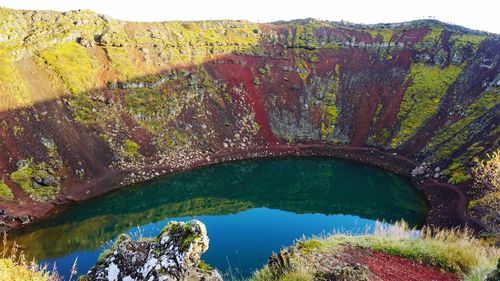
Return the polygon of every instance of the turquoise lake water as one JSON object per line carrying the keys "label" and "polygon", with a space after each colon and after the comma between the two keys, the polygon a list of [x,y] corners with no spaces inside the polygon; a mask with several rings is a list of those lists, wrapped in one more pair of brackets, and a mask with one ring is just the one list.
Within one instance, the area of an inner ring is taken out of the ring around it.
{"label": "turquoise lake water", "polygon": [[27,255],[51,266],[55,263],[60,274],[67,276],[74,261],[78,257],[77,267],[80,274],[87,272],[95,263],[100,253],[112,244],[113,240],[121,233],[129,233],[136,237],[156,236],[170,220],[185,221],[195,218],[206,224],[210,241],[209,249],[203,256],[204,260],[224,273],[239,277],[248,277],[256,269],[262,267],[273,252],[301,238],[341,231],[359,234],[372,231],[377,220],[392,223],[403,218],[412,226],[420,226],[424,221],[428,210],[423,196],[404,179],[391,173],[363,164],[339,160],[320,158],[285,158],[252,160],[215,165],[169,176],[62,209],[51,218],[20,232],[12,234],[10,238],[20,244]]}

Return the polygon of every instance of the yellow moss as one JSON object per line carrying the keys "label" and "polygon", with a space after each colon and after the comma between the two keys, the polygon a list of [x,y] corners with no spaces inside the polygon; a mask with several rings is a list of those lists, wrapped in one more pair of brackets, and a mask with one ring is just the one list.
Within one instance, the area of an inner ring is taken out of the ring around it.
{"label": "yellow moss", "polygon": [[133,58],[131,55],[134,49],[123,47],[106,47],[105,50],[108,57],[111,63],[117,72],[119,76],[117,77],[121,80],[129,80],[135,77],[140,76],[145,74],[141,71],[140,71],[138,66],[133,62]]}
{"label": "yellow moss", "polygon": [[38,177],[42,179],[47,176],[49,176],[48,172],[42,169],[43,164],[34,165],[31,163],[29,163],[24,166],[19,168],[18,170],[11,173],[10,177],[13,182],[17,184],[28,194],[35,200],[43,202],[53,200],[59,192],[60,188],[58,185],[54,186],[47,186],[36,188],[32,187],[33,178]]}
{"label": "yellow moss", "polygon": [[298,69],[299,67],[299,71],[298,73],[303,82],[306,83],[307,77],[308,77],[310,72],[307,65],[303,59],[299,57],[295,60],[295,64]]}
{"label": "yellow moss", "polygon": [[338,115],[338,110],[336,106],[336,102],[337,94],[339,90],[339,83],[337,78],[332,77],[328,84],[328,91],[325,95],[323,102],[324,113],[322,117],[321,130],[321,135],[323,140],[332,140]]}
{"label": "yellow moss", "polygon": [[424,36],[423,40],[416,45],[416,49],[421,50],[428,48],[432,48],[440,39],[441,34],[444,29],[440,27],[432,26],[430,32]]}
{"label": "yellow moss", "polygon": [[10,200],[14,199],[14,196],[11,190],[10,189],[4,182],[0,180],[0,200]]}
{"label": "yellow moss", "polygon": [[3,101],[0,104],[0,110],[10,109],[22,106],[31,105],[33,101],[30,93],[21,75],[17,69],[8,51],[0,46],[0,97]]}
{"label": "yellow moss", "polygon": [[441,99],[445,96],[449,86],[455,81],[462,69],[462,66],[458,66],[450,65],[449,67],[442,69],[436,66],[430,67],[423,64],[413,64],[408,77],[411,81],[411,84],[407,90],[404,97],[398,113],[398,119],[401,125],[397,134],[392,140],[391,147],[396,148],[410,139],[430,118],[436,114],[441,103]]}
{"label": "yellow moss", "polygon": [[141,155],[139,152],[140,148],[140,147],[137,143],[132,140],[128,139],[126,139],[123,144],[125,152],[128,157],[133,159],[134,158],[139,157],[140,159]]}
{"label": "yellow moss", "polygon": [[65,85],[72,93],[77,94],[85,92],[95,86],[96,78],[99,66],[98,62],[80,45],[74,42],[70,42],[47,49],[40,53],[40,55],[45,61],[59,76],[63,81]]}
{"label": "yellow moss", "polygon": [[488,37],[485,35],[463,34],[454,34],[450,37],[449,41],[454,45],[456,45],[461,48],[466,47],[467,45],[471,46],[473,51],[476,51],[482,41],[483,41]]}
{"label": "yellow moss", "polygon": [[476,200],[471,200],[469,203],[469,208],[473,208],[478,206],[487,205],[493,203],[499,204],[497,203],[500,202],[500,191],[496,191],[498,192],[493,192],[486,195]]}
{"label": "yellow moss", "polygon": [[383,28],[381,29],[370,29],[366,30],[371,36],[374,40],[379,34],[384,42],[389,42],[393,36],[394,35],[394,31],[391,29],[387,28]]}
{"label": "yellow moss", "polygon": [[443,127],[439,131],[428,143],[423,152],[429,152],[435,150],[440,145],[445,144],[441,150],[445,149],[445,151],[441,151],[433,157],[436,161],[450,157],[451,155],[463,142],[456,143],[458,138],[462,139],[466,137],[457,137],[466,132],[466,128],[475,120],[493,108],[495,105],[500,103],[500,91],[496,90],[491,91],[487,91],[481,94],[466,110],[466,116],[450,124]]}

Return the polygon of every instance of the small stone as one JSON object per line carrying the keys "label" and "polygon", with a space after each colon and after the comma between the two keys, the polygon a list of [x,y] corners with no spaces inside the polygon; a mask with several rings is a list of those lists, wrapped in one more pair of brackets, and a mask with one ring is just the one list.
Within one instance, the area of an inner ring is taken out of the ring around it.
{"label": "small stone", "polygon": [[55,180],[53,176],[47,176],[43,178],[42,183],[45,186],[51,186],[55,184]]}
{"label": "small stone", "polygon": [[16,167],[19,169],[28,165],[29,162],[26,160],[20,160],[16,162]]}
{"label": "small stone", "polygon": [[43,186],[35,181],[32,182],[32,187],[35,189],[43,188],[41,187]]}
{"label": "small stone", "polygon": [[43,183],[42,178],[39,176],[34,176],[33,179],[34,182],[41,184]]}
{"label": "small stone", "polygon": [[22,215],[18,217],[18,219],[23,225],[28,224],[31,222],[30,216],[28,215]]}

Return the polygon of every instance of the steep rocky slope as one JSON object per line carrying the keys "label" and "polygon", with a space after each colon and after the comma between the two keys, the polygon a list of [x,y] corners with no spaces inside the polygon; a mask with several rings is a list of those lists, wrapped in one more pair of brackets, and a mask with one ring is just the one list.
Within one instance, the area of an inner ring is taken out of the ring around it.
{"label": "steep rocky slope", "polygon": [[[172,171],[235,158],[264,156],[272,154],[326,154],[374,163],[407,175],[417,166],[413,174],[428,183],[431,178],[454,184],[468,183],[473,161],[498,148],[498,111],[500,99],[500,37],[434,21],[417,21],[398,24],[363,25],[305,20],[261,24],[239,21],[140,23],[119,21],[88,11],[61,13],[0,9],[0,206],[7,209],[8,221],[14,217],[23,222],[42,216],[60,203],[92,197],[117,187],[144,180]],[[459,195],[448,200],[464,207],[463,191],[440,183],[424,191],[433,206],[445,201],[450,189]],[[441,211],[431,211],[435,218]]]}

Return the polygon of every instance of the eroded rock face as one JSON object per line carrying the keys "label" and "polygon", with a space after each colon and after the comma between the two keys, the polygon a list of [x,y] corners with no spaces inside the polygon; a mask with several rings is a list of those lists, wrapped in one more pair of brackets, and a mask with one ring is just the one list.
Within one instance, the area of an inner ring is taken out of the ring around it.
{"label": "eroded rock face", "polygon": [[127,235],[120,236],[108,253],[102,258],[98,262],[89,272],[86,276],[82,277],[83,280],[132,281],[145,280],[149,281],[162,280],[204,280],[210,281],[222,280],[221,276],[215,269],[207,269],[207,266],[201,266],[200,256],[208,249],[209,243],[205,225],[197,220],[192,220],[186,223],[182,222],[171,222],[163,229],[158,237],[134,242],[131,237]]}

